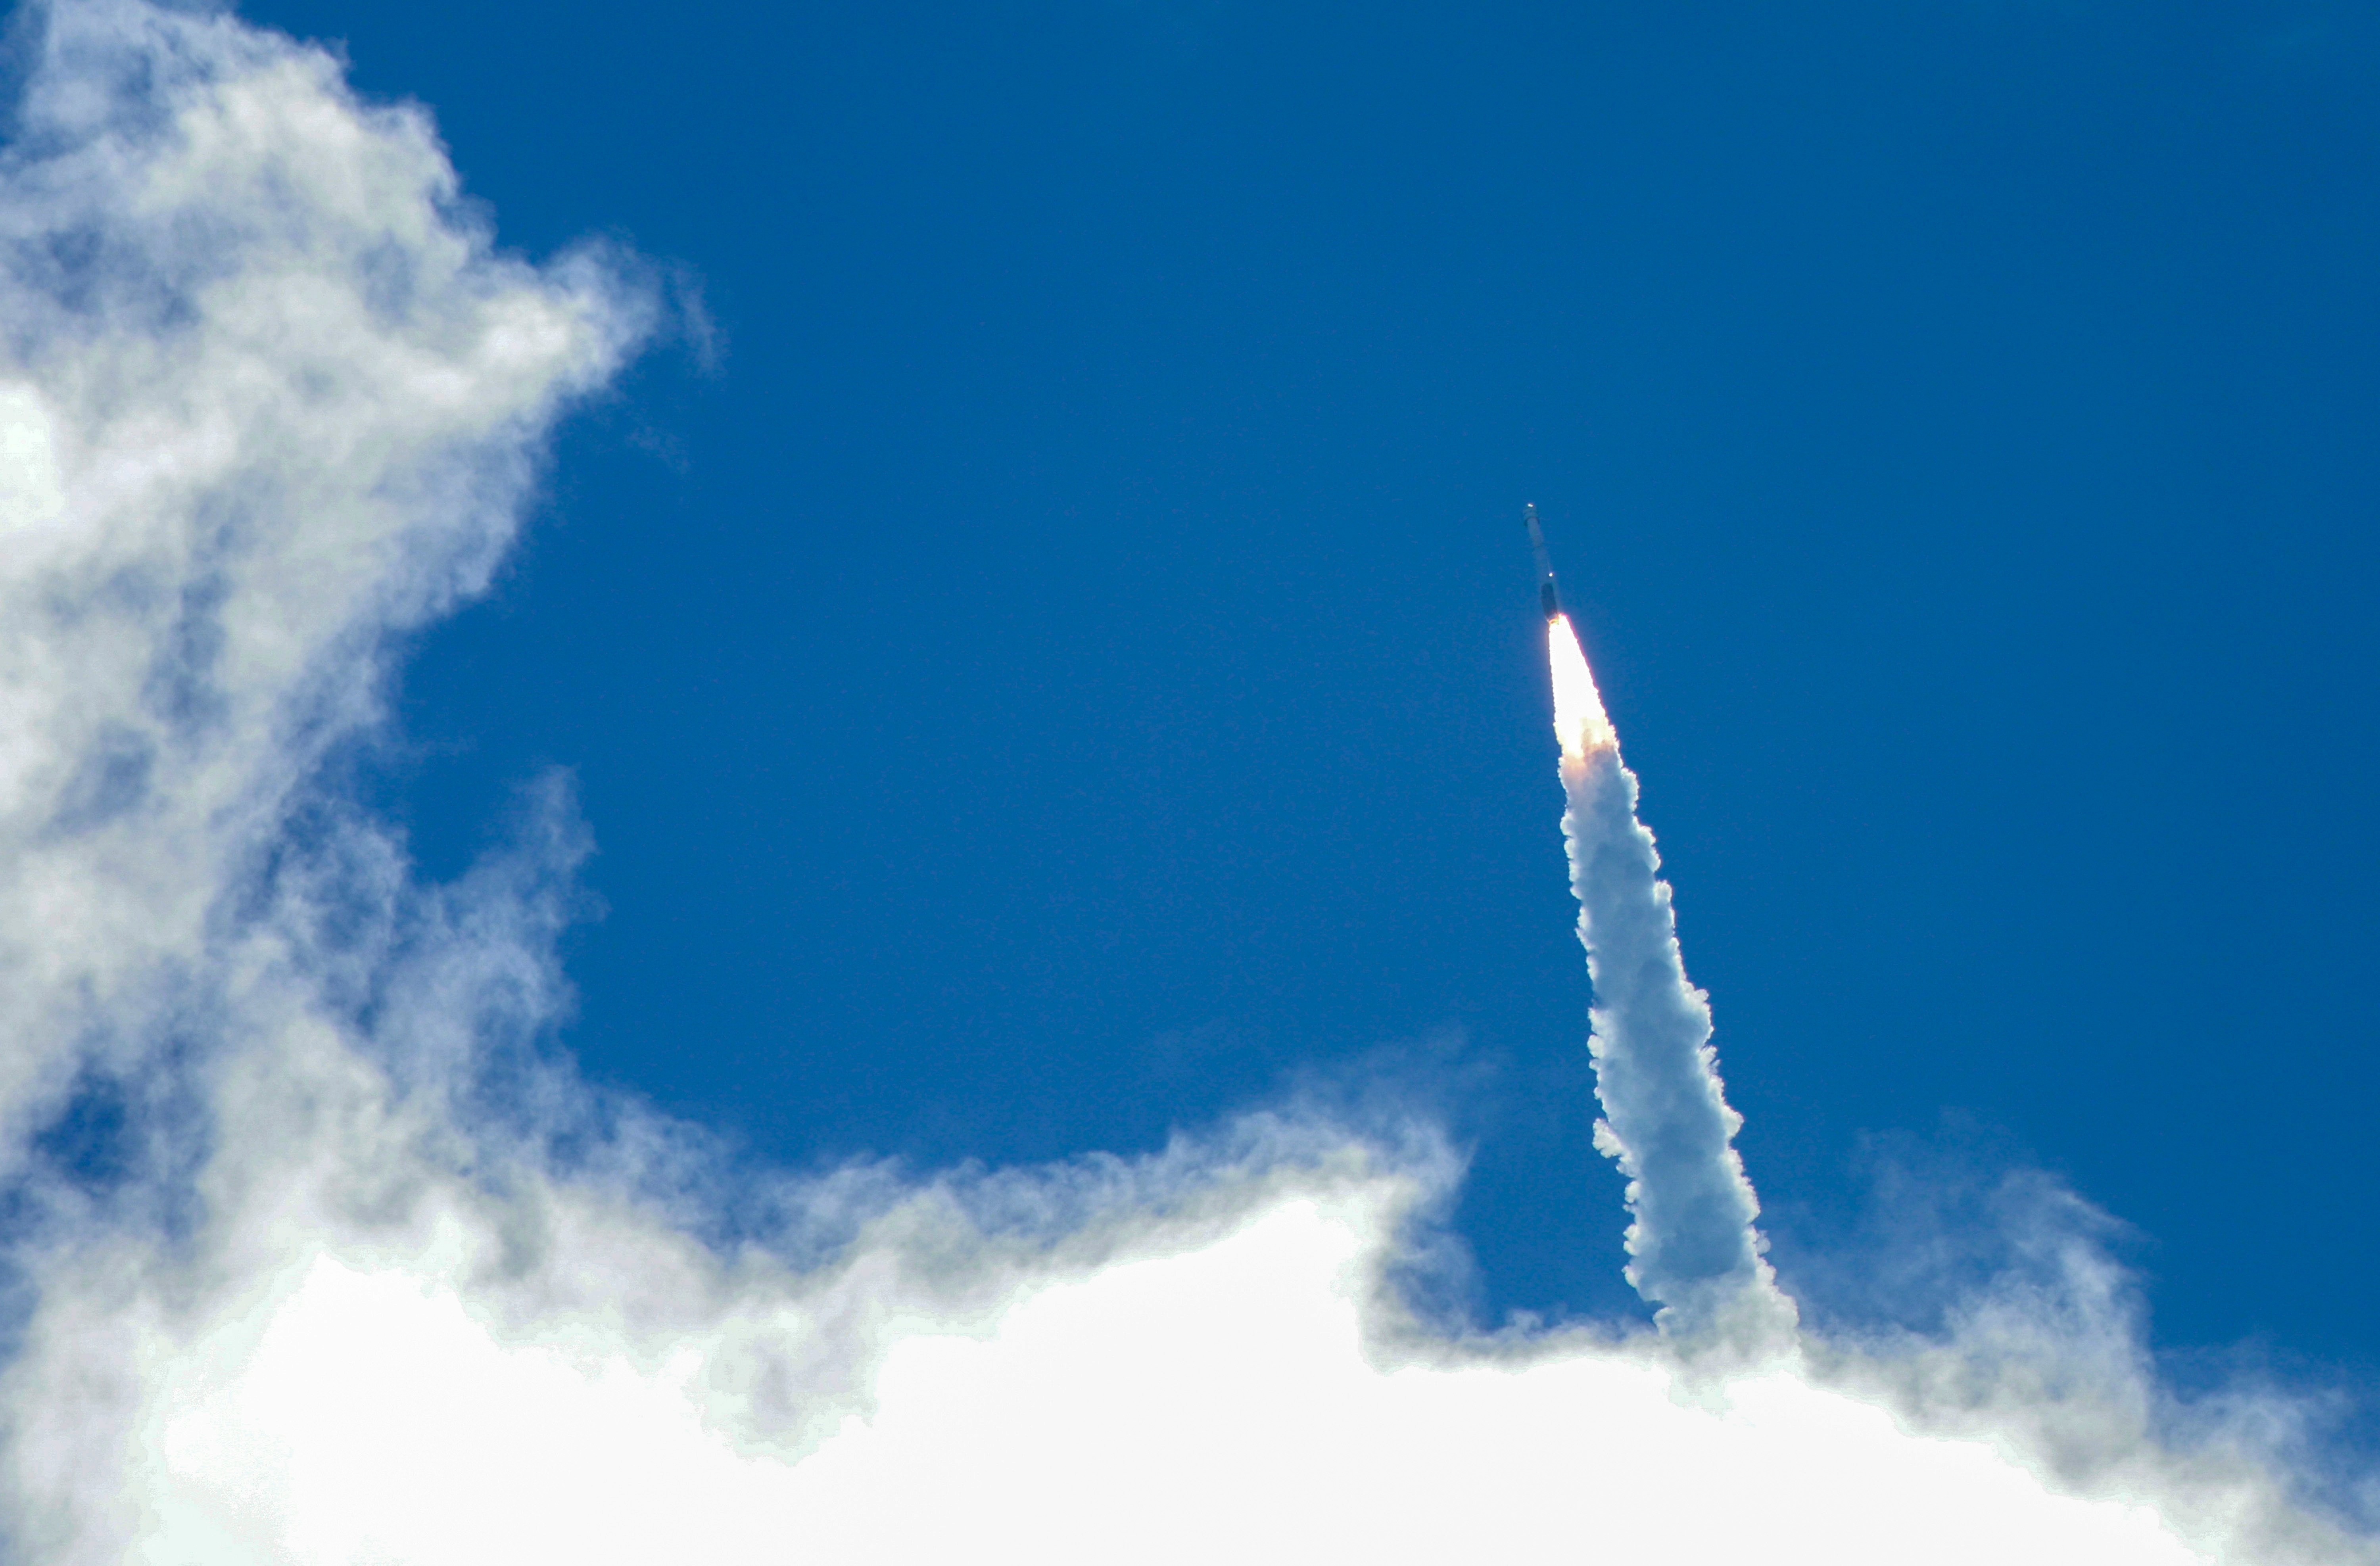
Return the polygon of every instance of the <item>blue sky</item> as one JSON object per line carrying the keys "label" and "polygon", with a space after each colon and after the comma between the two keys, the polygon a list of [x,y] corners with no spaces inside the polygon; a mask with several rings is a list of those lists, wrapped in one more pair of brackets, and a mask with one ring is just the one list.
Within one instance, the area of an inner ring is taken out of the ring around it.
{"label": "blue sky", "polygon": [[1874,1241],[1873,1171],[1902,1159],[1950,1182],[2037,1162],[2131,1226],[2161,1344],[2372,1365],[2372,972],[2375,234],[2380,34],[2347,5],[1342,6],[1085,4],[672,8],[254,5],[255,20],[346,44],[364,91],[431,103],[468,188],[530,255],[605,232],[659,261],[719,331],[652,356],[564,430],[528,538],[489,600],[422,636],[402,684],[407,751],[376,783],[431,874],[458,873],[544,768],[570,768],[600,851],[585,876],[607,910],[568,939],[579,1009],[561,1035],[587,1068],[801,1166],[874,1150],[931,1165],[1140,1148],[1304,1081],[1434,1101],[1474,1151],[1458,1221],[1480,1260],[1482,1312],[1625,1313],[1615,1178],[1589,1147],[1584,976],[1572,931],[1521,502],[1538,504],[1676,889],[1689,972],[1710,991],[1742,1150],[1790,1263]]}

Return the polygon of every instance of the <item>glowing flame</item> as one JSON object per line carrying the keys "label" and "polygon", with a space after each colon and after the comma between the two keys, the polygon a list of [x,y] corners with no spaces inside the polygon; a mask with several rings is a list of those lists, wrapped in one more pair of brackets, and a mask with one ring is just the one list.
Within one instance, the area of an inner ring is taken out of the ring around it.
{"label": "glowing flame", "polygon": [[1616,734],[1609,720],[1572,625],[1566,614],[1559,614],[1548,622],[1548,644],[1554,698],[1554,726],[1565,759],[1583,759],[1595,749],[1616,748]]}

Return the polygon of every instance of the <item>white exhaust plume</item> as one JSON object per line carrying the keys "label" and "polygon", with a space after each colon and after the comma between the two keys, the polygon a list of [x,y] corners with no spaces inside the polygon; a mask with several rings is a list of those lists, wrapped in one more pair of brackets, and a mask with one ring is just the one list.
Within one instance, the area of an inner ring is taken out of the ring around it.
{"label": "white exhaust plume", "polygon": [[[504,546],[547,426],[572,395],[600,384],[650,323],[650,303],[601,256],[532,268],[492,251],[420,112],[359,104],[328,56],[217,14],[118,0],[62,0],[42,15],[18,135],[0,174],[0,1164],[7,1333],[0,1370],[0,1558],[55,1566],[471,1566],[478,1562],[1134,1560],[1440,1560],[1525,1552],[1619,1560],[2281,1566],[2380,1559],[2289,1500],[2284,1482],[2218,1430],[2177,1451],[2119,1309],[1980,1314],[1977,1341],[1858,1348],[1774,1333],[1764,1354],[1698,1356],[1658,1333],[1445,1332],[1415,1321],[1388,1283],[1460,1171],[1427,1126],[1368,1138],[1293,1114],[1251,1117],[1151,1159],[921,1182],[865,1167],[803,1183],[737,1171],[690,1131],[594,1093],[535,1050],[566,992],[553,953],[579,837],[557,790],[524,844],[449,888],[419,885],[394,834],[325,781],[332,748],[372,730],[385,639],[478,588]],[[1703,1266],[1667,1241],[1730,1208],[1638,1204],[1646,1286],[1683,1311],[1743,1265]],[[98,1128],[100,1153],[61,1153],[60,1124]]]}
{"label": "white exhaust plume", "polygon": [[1717,1332],[1757,1342],[1790,1334],[1795,1318],[1791,1303],[1777,1291],[1756,1228],[1757,1201],[1732,1142],[1742,1119],[1726,1102],[1717,1069],[1707,997],[1687,980],[1675,931],[1670,889],[1659,877],[1653,837],[1637,819],[1638,780],[1620,760],[1617,740],[1569,616],[1557,613],[1548,623],[1561,777],[1567,802],[1562,827],[1595,994],[1590,1044],[1605,1117],[1596,1124],[1597,1147],[1618,1160],[1629,1183],[1628,1280],[1653,1305],[1663,1329],[1692,1336]]}

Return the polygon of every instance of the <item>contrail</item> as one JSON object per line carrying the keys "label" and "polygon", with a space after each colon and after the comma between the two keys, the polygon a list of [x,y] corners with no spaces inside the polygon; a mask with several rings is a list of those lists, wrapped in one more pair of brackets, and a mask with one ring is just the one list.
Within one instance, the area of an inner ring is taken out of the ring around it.
{"label": "contrail", "polygon": [[1676,935],[1670,888],[1660,877],[1653,835],[1637,820],[1638,780],[1621,761],[1617,740],[1571,620],[1562,610],[1533,505],[1527,522],[1541,574],[1565,807],[1562,827],[1594,994],[1590,1044],[1604,1115],[1596,1126],[1596,1143],[1627,1175],[1629,1278],[1669,1333],[1758,1338],[1791,1329],[1794,1307],[1777,1289],[1755,1221],[1759,1205],[1731,1141],[1742,1120],[1726,1102],[1717,1067],[1707,997],[1687,980]]}

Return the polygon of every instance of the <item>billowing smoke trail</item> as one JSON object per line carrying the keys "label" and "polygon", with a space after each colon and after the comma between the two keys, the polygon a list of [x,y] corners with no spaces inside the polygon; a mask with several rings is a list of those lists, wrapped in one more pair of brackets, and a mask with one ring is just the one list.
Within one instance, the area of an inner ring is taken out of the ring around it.
{"label": "billowing smoke trail", "polygon": [[1713,1331],[1763,1338],[1791,1326],[1793,1307],[1776,1289],[1755,1223],[1758,1205],[1732,1141],[1742,1118],[1726,1103],[1717,1068],[1707,999],[1684,975],[1668,883],[1660,880],[1653,835],[1636,819],[1637,780],[1621,761],[1616,737],[1568,614],[1555,613],[1547,621],[1565,808],[1562,824],[1595,996],[1590,1043],[1604,1116],[1596,1128],[1597,1145],[1618,1160],[1628,1180],[1630,1281],[1655,1306],[1664,1329],[1694,1335]]}

